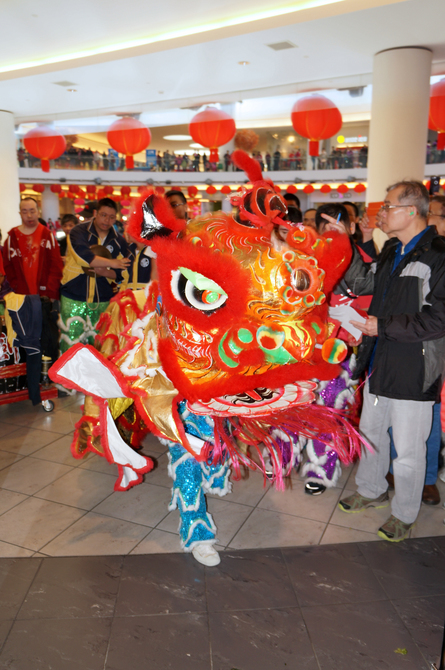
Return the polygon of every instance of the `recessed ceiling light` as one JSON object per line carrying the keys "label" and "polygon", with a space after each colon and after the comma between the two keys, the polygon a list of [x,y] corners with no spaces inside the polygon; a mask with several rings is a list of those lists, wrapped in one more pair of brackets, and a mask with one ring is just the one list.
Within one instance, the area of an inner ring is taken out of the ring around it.
{"label": "recessed ceiling light", "polygon": [[189,145],[191,147],[189,148],[202,149],[203,147],[203,146],[197,143],[193,143]]}
{"label": "recessed ceiling light", "polygon": [[65,88],[70,87],[72,87],[76,85],[74,82],[63,80],[65,81],[53,82],[54,84]]}
{"label": "recessed ceiling light", "polygon": [[243,66],[251,64],[247,61],[240,61],[238,64]]}
{"label": "recessed ceiling light", "polygon": [[281,50],[294,48],[298,48],[297,45],[287,41],[282,41],[284,42],[279,42],[271,44],[265,45],[272,49],[276,51]]}
{"label": "recessed ceiling light", "polygon": [[67,91],[73,93],[77,92],[77,89],[69,88],[68,87]]}
{"label": "recessed ceiling light", "polygon": [[158,91],[158,94],[164,94],[164,91]]}
{"label": "recessed ceiling light", "polygon": [[187,141],[193,138],[189,135],[181,134],[176,134],[178,135],[172,134],[174,135],[168,135],[163,137],[164,140],[175,141]]}

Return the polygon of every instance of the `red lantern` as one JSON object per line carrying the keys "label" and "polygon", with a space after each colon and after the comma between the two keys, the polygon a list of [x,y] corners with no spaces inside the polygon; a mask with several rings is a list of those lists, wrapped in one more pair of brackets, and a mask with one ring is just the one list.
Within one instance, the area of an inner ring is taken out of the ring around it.
{"label": "red lantern", "polygon": [[86,188],[86,192],[89,194],[94,195],[96,192],[96,185],[87,185]]}
{"label": "red lantern", "polygon": [[105,193],[104,189],[99,189],[96,196],[98,201],[106,197],[106,193]]}
{"label": "red lantern", "polygon": [[22,193],[27,189],[26,184],[22,184],[22,183],[19,185],[20,193]]}
{"label": "red lantern", "polygon": [[42,184],[34,184],[32,187],[33,190],[37,193],[43,193],[45,189],[45,186]]}
{"label": "red lantern", "polygon": [[69,191],[72,193],[79,193],[80,189],[79,185],[74,184],[69,186]]}
{"label": "red lantern", "polygon": [[210,149],[209,163],[219,162],[218,147],[227,143],[234,137],[236,130],[234,119],[226,113],[220,110],[213,108],[208,108],[192,117],[189,127],[189,132],[195,142]]}
{"label": "red lantern", "polygon": [[140,194],[144,193],[147,189],[147,187],[145,186],[139,186],[137,189],[138,193]]}
{"label": "red lantern", "polygon": [[121,195],[126,196],[131,194],[131,187],[127,186],[123,186],[122,188],[121,186]]}
{"label": "red lantern", "polygon": [[213,185],[209,185],[206,190],[207,194],[212,195],[214,195],[217,191],[217,190]]}
{"label": "red lantern", "polygon": [[323,184],[321,188],[320,189],[321,193],[327,194],[331,192],[332,189],[331,188],[328,184]]}
{"label": "red lantern", "polygon": [[198,192],[198,190],[196,186],[189,186],[187,190],[189,196],[192,197],[196,196]]}
{"label": "red lantern", "polygon": [[68,191],[66,194],[66,198],[67,197],[73,200],[76,198],[76,194],[71,192],[72,191]]}
{"label": "red lantern", "polygon": [[304,193],[309,194],[313,193],[315,189],[314,188],[311,184],[307,184],[303,189]]}
{"label": "red lantern", "polygon": [[358,193],[362,193],[365,192],[366,188],[366,187],[363,183],[359,183],[354,187],[354,191]]}
{"label": "red lantern", "polygon": [[75,213],[78,214],[82,212],[83,211],[83,207],[79,206],[76,206],[75,209]]}
{"label": "red lantern", "polygon": [[430,95],[430,102],[428,126],[430,129],[438,132],[437,145],[438,150],[445,150],[445,79],[442,80],[431,86]]}
{"label": "red lantern", "polygon": [[103,190],[105,195],[112,195],[114,191],[114,190],[113,186],[109,185],[108,185],[103,188]]}
{"label": "red lantern", "polygon": [[286,190],[287,193],[293,194],[297,192],[297,189],[295,185],[292,184],[288,186]]}
{"label": "red lantern", "polygon": [[51,128],[43,126],[39,126],[31,130],[24,136],[23,140],[26,150],[33,156],[41,159],[41,167],[44,172],[49,172],[50,168],[49,160],[59,158],[64,152],[66,148],[66,142],[64,136]]}
{"label": "red lantern", "polygon": [[276,185],[274,185],[274,189],[276,193],[281,193],[281,189],[282,190],[280,186]]}
{"label": "red lantern", "polygon": [[127,208],[122,208],[120,213],[121,213],[122,216],[125,216],[129,214],[130,212],[131,211]]}
{"label": "red lantern", "polygon": [[113,195],[112,198],[115,202],[121,202],[122,200],[122,196],[120,195]]}
{"label": "red lantern", "polygon": [[54,193],[61,193],[62,189],[61,185],[59,184],[52,184],[50,187],[51,192]]}
{"label": "red lantern", "polygon": [[292,124],[296,132],[309,140],[309,155],[314,156],[319,156],[319,140],[329,138],[336,134],[341,128],[342,124],[342,117],[340,112],[334,103],[324,96],[318,94],[305,97],[297,101],[293,106],[291,116]]}
{"label": "red lantern", "polygon": [[126,165],[127,169],[134,169],[134,161],[133,156],[139,153],[148,147],[151,141],[151,134],[148,128],[142,122],[130,117],[125,117],[114,122],[110,127],[107,133],[107,139],[111,147],[118,152],[124,154],[126,158]]}
{"label": "red lantern", "polygon": [[85,200],[82,198],[75,198],[74,201],[75,205],[83,205],[85,204]]}
{"label": "red lantern", "polygon": [[62,191],[58,194],[59,198],[60,199],[65,198],[66,194],[64,191]]}
{"label": "red lantern", "polygon": [[231,191],[231,190],[230,186],[226,185],[224,185],[221,189],[221,193],[225,195],[230,195]]}
{"label": "red lantern", "polygon": [[341,184],[337,187],[337,191],[342,194],[344,194],[350,190],[346,184]]}
{"label": "red lantern", "polygon": [[160,195],[163,195],[165,192],[165,188],[161,186],[157,186],[155,189],[155,192]]}
{"label": "red lantern", "polygon": [[131,205],[131,201],[125,198],[121,200],[121,204],[123,207],[127,207]]}

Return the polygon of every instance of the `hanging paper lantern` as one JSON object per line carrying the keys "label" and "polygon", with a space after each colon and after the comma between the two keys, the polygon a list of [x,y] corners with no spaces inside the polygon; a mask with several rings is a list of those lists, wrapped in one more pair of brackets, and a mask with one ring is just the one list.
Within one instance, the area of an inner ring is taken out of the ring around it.
{"label": "hanging paper lantern", "polygon": [[287,187],[286,192],[292,194],[293,194],[297,192],[297,189],[295,185],[291,184]]}
{"label": "hanging paper lantern", "polygon": [[321,188],[320,189],[321,193],[327,194],[331,192],[332,189],[331,188],[328,184],[323,184]]}
{"label": "hanging paper lantern", "polygon": [[49,172],[50,168],[49,160],[59,158],[64,152],[66,148],[66,142],[64,136],[53,129],[45,126],[39,126],[27,132],[23,139],[24,145],[29,154],[41,160],[41,167],[44,172]]}
{"label": "hanging paper lantern", "polygon": [[276,185],[274,185],[274,188],[275,192],[280,193],[281,193],[281,189],[282,190],[280,186]]}
{"label": "hanging paper lantern", "polygon": [[212,195],[214,195],[217,191],[217,190],[213,185],[209,185],[206,190],[207,194]]}
{"label": "hanging paper lantern", "polygon": [[215,108],[210,107],[195,115],[192,119],[189,126],[189,132],[195,142],[201,144],[202,146],[210,149],[209,162],[219,162],[218,147],[227,143],[234,137],[236,130],[234,119],[226,113]]}
{"label": "hanging paper lantern", "polygon": [[354,187],[354,191],[358,193],[362,193],[365,192],[366,188],[366,187],[363,183],[359,183]]}
{"label": "hanging paper lantern", "polygon": [[134,161],[133,156],[141,152],[147,148],[151,141],[151,134],[148,128],[142,122],[130,117],[124,117],[114,122],[110,127],[107,133],[107,139],[111,147],[116,151],[125,155],[125,161],[127,169],[134,169]]}
{"label": "hanging paper lantern", "polygon": [[103,188],[98,190],[96,196],[97,200],[100,200],[106,197],[107,194],[105,192]]}
{"label": "hanging paper lantern", "polygon": [[147,186],[140,186],[137,188],[137,192],[140,194],[144,193],[147,189]]}
{"label": "hanging paper lantern", "polygon": [[61,191],[58,195],[59,199],[65,198],[66,194],[64,191]]}
{"label": "hanging paper lantern", "polygon": [[75,213],[79,214],[80,213],[83,211],[83,207],[80,206],[76,206],[75,209]]}
{"label": "hanging paper lantern", "polygon": [[69,190],[66,194],[66,198],[67,197],[74,200],[77,196],[78,195],[74,193]]}
{"label": "hanging paper lantern", "polygon": [[337,191],[342,194],[344,194],[350,190],[346,184],[341,184],[337,187]]}
{"label": "hanging paper lantern", "polygon": [[96,193],[96,185],[87,185],[86,187],[86,191],[87,193],[92,195]]}
{"label": "hanging paper lantern", "polygon": [[62,190],[62,188],[60,184],[52,184],[50,187],[50,191],[53,193],[60,193]]}
{"label": "hanging paper lantern", "polygon": [[128,215],[130,212],[131,211],[127,208],[122,208],[121,211],[121,215],[124,216]]}
{"label": "hanging paper lantern", "polygon": [[68,186],[70,192],[73,193],[79,193],[80,189],[79,185],[75,184]]}
{"label": "hanging paper lantern", "polygon": [[27,188],[25,184],[20,183],[19,186],[20,193],[23,193],[26,189]]}
{"label": "hanging paper lantern", "polygon": [[120,195],[113,195],[112,198],[115,202],[120,203],[122,200],[122,196]]}
{"label": "hanging paper lantern", "polygon": [[37,193],[43,193],[45,189],[45,186],[42,184],[34,184],[32,187],[33,190]]}
{"label": "hanging paper lantern", "polygon": [[106,195],[112,195],[114,191],[114,190],[113,186],[109,185],[108,185],[104,187],[103,190]]}
{"label": "hanging paper lantern", "polygon": [[187,188],[188,195],[191,197],[193,197],[197,195],[198,191],[197,187],[193,185]]}
{"label": "hanging paper lantern", "polygon": [[224,185],[221,189],[221,193],[225,195],[230,195],[231,191],[231,190],[230,186],[226,185]]}
{"label": "hanging paper lantern", "polygon": [[165,188],[161,186],[157,186],[155,189],[155,192],[158,194],[163,195],[165,192]]}
{"label": "hanging paper lantern", "polygon": [[125,198],[121,200],[121,204],[123,207],[127,207],[131,205],[131,201]]}
{"label": "hanging paper lantern", "polygon": [[83,205],[85,204],[85,200],[82,198],[75,198],[74,201],[75,204],[78,205]]}
{"label": "hanging paper lantern", "polygon": [[311,184],[307,184],[303,189],[304,193],[309,194],[313,193],[315,189],[314,188]]}
{"label": "hanging paper lantern", "polygon": [[292,124],[296,132],[309,140],[309,155],[314,156],[319,156],[319,141],[323,139],[327,139],[338,133],[342,125],[342,117],[340,112],[334,103],[324,96],[316,94],[304,97],[297,101],[293,106],[291,116]]}
{"label": "hanging paper lantern", "polygon": [[121,186],[121,195],[126,196],[131,194],[131,187],[127,186],[123,186],[122,188]]}
{"label": "hanging paper lantern", "polygon": [[428,126],[430,129],[438,132],[437,145],[438,150],[445,150],[445,78],[432,85],[430,91],[430,102]]}
{"label": "hanging paper lantern", "polygon": [[234,141],[236,148],[243,150],[247,152],[251,152],[255,148],[259,141],[259,137],[254,131],[247,129],[243,129],[236,132]]}

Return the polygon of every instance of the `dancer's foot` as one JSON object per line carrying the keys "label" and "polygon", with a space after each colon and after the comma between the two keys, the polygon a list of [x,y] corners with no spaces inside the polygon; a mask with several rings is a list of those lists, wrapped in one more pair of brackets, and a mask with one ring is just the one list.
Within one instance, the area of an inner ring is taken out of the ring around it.
{"label": "dancer's foot", "polygon": [[219,564],[221,559],[218,553],[212,545],[206,543],[196,544],[192,551],[192,553],[195,559],[200,563],[206,566],[211,567],[215,566]]}

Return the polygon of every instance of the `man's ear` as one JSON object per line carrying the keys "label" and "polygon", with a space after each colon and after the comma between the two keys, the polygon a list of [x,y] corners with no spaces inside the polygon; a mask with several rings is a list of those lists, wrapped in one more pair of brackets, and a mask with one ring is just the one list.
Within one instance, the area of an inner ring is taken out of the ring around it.
{"label": "man's ear", "polygon": [[356,230],[356,223],[354,222],[350,222],[350,232],[351,236],[355,234]]}

